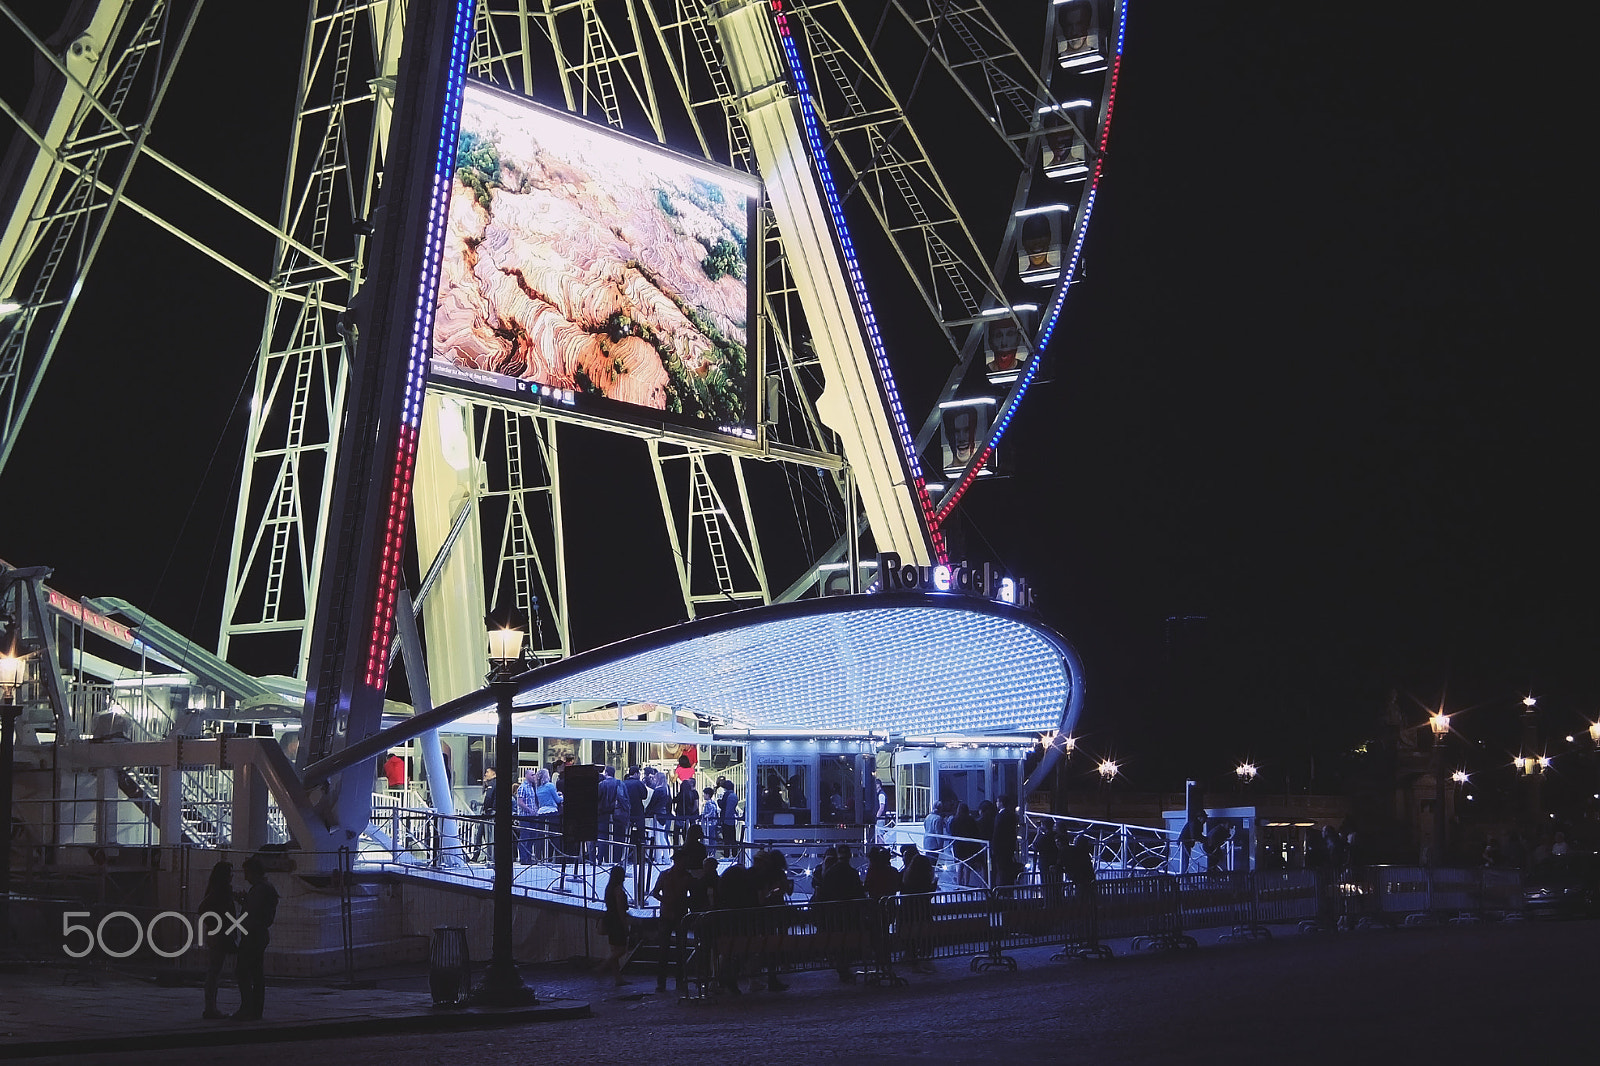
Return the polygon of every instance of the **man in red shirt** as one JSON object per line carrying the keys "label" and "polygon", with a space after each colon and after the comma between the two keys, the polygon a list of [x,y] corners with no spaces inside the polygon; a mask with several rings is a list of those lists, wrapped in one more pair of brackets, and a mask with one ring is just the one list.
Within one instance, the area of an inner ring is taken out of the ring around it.
{"label": "man in red shirt", "polygon": [[406,768],[404,758],[397,753],[391,753],[384,765],[384,772],[390,791],[403,791],[406,786]]}

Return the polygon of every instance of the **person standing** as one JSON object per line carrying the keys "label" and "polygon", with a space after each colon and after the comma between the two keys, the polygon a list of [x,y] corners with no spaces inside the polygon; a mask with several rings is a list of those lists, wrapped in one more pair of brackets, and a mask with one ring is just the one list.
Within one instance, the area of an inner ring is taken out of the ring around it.
{"label": "person standing", "polygon": [[673,798],[669,790],[667,776],[653,766],[649,771],[647,786],[649,790],[646,807],[651,845],[649,861],[654,863],[669,855],[668,851],[672,818]]}
{"label": "person standing", "polygon": [[874,846],[869,850],[867,871],[863,881],[863,887],[869,898],[879,900],[898,894],[901,890],[903,873],[891,864],[891,854],[888,849],[882,846]]}
{"label": "person standing", "polygon": [[259,857],[253,856],[243,863],[243,872],[250,886],[245,896],[242,920],[244,931],[238,950],[237,974],[241,1003],[240,1009],[232,1017],[237,1020],[253,1021],[261,1019],[264,1011],[264,957],[269,941],[269,930],[275,918],[279,895],[267,879],[263,863]]}
{"label": "person standing", "polygon": [[537,799],[536,770],[527,767],[513,795],[514,813],[517,823],[518,860],[525,865],[533,862],[533,827],[536,819]]}
{"label": "person standing", "polygon": [[651,894],[660,901],[660,922],[658,943],[657,992],[665,992],[668,970],[675,967],[675,989],[682,992],[685,988],[684,943],[680,927],[689,909],[689,892],[694,879],[684,851],[680,849],[675,855],[671,866],[659,875]]}
{"label": "person standing", "polygon": [[724,790],[720,801],[721,819],[721,832],[724,845],[724,855],[728,858],[738,857],[737,839],[738,809],[739,798],[733,783],[727,777],[720,780]]}
{"label": "person standing", "polygon": [[1044,887],[1047,901],[1056,902],[1061,898],[1063,879],[1060,842],[1054,827],[1047,825],[1037,836],[1034,847],[1040,882]]}
{"label": "person standing", "polygon": [[404,792],[406,788],[406,763],[404,757],[397,752],[390,754],[384,763],[383,770],[389,792]]}
{"label": "person standing", "polygon": [[700,821],[704,839],[710,848],[715,849],[720,837],[721,811],[715,797],[716,791],[713,787],[705,787],[702,795]]}
{"label": "person standing", "polygon": [[598,784],[597,825],[601,839],[595,845],[597,861],[601,863],[617,862],[622,859],[621,841],[626,830],[626,818],[618,819],[619,802],[619,784],[615,776],[615,769],[610,765],[605,765]]}
{"label": "person standing", "polygon": [[627,839],[635,864],[644,862],[644,838],[649,791],[640,776],[639,766],[630,766],[626,776],[620,785],[619,806],[625,808],[627,821]]}
{"label": "person standing", "polygon": [[479,858],[483,858],[486,850],[490,852],[487,861],[492,862],[493,832],[498,790],[496,771],[491,767],[485,769],[483,776],[480,809],[480,817],[476,833],[477,853]]}
{"label": "person standing", "polygon": [[881,845],[888,842],[890,830],[890,818],[887,792],[881,780],[874,776],[871,795],[872,815],[875,828],[874,833],[874,842]]}
{"label": "person standing", "polygon": [[844,946],[850,934],[857,934],[864,928],[865,914],[858,905],[852,906],[852,901],[863,901],[868,897],[859,876],[850,864],[847,847],[837,846],[832,850],[832,862],[825,859],[824,868],[814,883],[812,904],[835,904],[814,910],[818,928],[840,946],[829,960],[843,983],[852,983],[857,979],[853,968],[854,952]]}
{"label": "person standing", "polygon": [[[906,957],[915,973],[932,973],[931,948],[932,896],[940,890],[932,860],[928,855],[918,852],[914,845],[906,844],[901,849],[903,867],[901,887],[902,905],[897,933],[906,947]],[[930,940],[930,946],[924,946],[924,940]]]}
{"label": "person standing", "polygon": [[1012,885],[1016,882],[1018,872],[1016,859],[1020,827],[1014,797],[1001,796],[1001,804],[993,820],[990,839],[991,859],[994,872],[994,883],[998,886]]}
{"label": "person standing", "polygon": [[697,822],[699,815],[699,794],[692,779],[683,779],[676,782],[677,791],[673,799],[673,844],[679,848],[687,842],[689,828]]}
{"label": "person standing", "polygon": [[207,949],[207,968],[204,987],[204,1008],[202,1017],[206,1019],[220,1019],[226,1016],[217,1008],[217,996],[221,973],[228,955],[236,953],[237,947],[232,936],[228,935],[233,924],[230,920],[235,913],[235,902],[232,883],[233,865],[226,861],[219,861],[213,867],[199,909],[199,927]]}
{"label": "person standing", "polygon": [[972,863],[983,847],[979,840],[980,829],[978,821],[964,802],[958,806],[949,826],[950,848],[952,857],[957,864],[958,882],[962,887],[970,887],[979,880]]}
{"label": "person standing", "polygon": [[924,834],[922,851],[929,856],[931,862],[938,863],[946,846],[944,838],[948,823],[943,801],[935,803],[923,822]]}
{"label": "person standing", "polygon": [[533,850],[535,858],[540,861],[555,857],[557,849],[552,839],[558,830],[561,797],[552,780],[548,770],[540,768],[534,776],[534,808],[535,824],[533,840]]}
{"label": "person standing", "polygon": [[626,983],[622,973],[628,951],[631,923],[630,902],[625,885],[626,869],[619,863],[611,868],[603,896],[605,909],[601,922],[603,931],[607,937],[610,953],[599,969],[598,974],[603,977],[608,970],[615,969],[615,985],[620,986]]}

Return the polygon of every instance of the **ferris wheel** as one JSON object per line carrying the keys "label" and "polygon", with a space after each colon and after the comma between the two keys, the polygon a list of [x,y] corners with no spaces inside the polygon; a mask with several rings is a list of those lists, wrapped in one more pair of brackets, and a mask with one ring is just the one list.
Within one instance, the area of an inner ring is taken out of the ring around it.
{"label": "ferris wheel", "polygon": [[[926,564],[948,556],[944,531],[969,487],[996,468],[1002,439],[1045,359],[1078,267],[1108,144],[1126,12],[1120,0],[989,5],[975,0],[477,0],[462,0],[455,17],[466,82],[462,153],[489,143],[467,118],[499,123],[493,166],[459,158],[458,182],[496,222],[459,240],[470,263],[438,299],[460,298],[457,335],[423,399],[414,498],[416,608],[429,635],[429,681],[440,698],[478,687],[482,616],[508,606],[533,620],[534,655],[554,659],[573,652],[571,604],[583,583],[569,571],[565,516],[568,457],[593,432],[634,439],[653,480],[686,616],[863,586],[863,543]],[[278,217],[262,219],[143,142],[201,6],[160,0],[103,0],[49,44],[29,33],[60,81],[53,125],[13,113],[33,167],[9,167],[11,214],[0,250],[1,464],[115,210],[139,213],[267,294],[223,604],[220,654],[266,640],[288,673],[305,676],[349,391],[348,319],[371,273],[376,208],[396,129],[395,92],[407,41],[402,0],[310,0],[298,63],[295,114]],[[609,267],[618,292],[648,286],[649,299],[607,309],[606,334],[555,367],[535,350],[529,294],[577,321],[546,289],[465,292],[507,217],[534,206],[570,212],[564,236],[596,237],[595,217],[626,207],[640,226],[653,196],[678,265],[686,236],[704,247],[703,276],[683,285],[619,231]],[[263,272],[129,201],[123,186],[134,163],[171,172],[274,236],[273,262]],[[615,150],[616,179],[587,174],[605,209],[539,201],[541,177],[598,158],[535,159],[510,130],[515,102],[532,100],[536,118]],[[636,196],[625,187],[652,145],[662,168],[708,164]],[[801,565],[780,564],[762,545],[775,528],[801,548]],[[748,308],[712,306],[739,279]],[[743,224],[726,205],[742,189],[750,198]]]}

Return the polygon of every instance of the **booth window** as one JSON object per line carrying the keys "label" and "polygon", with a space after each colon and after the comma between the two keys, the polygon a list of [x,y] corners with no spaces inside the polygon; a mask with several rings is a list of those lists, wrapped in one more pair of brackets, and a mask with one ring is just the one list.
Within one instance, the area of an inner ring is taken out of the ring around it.
{"label": "booth window", "polygon": [[858,824],[858,808],[855,764],[849,756],[824,756],[821,763],[819,783],[822,821],[827,824]]}
{"label": "booth window", "polygon": [[756,768],[757,791],[747,799],[754,804],[757,825],[766,826],[801,826],[811,824],[809,768],[806,762],[797,761],[788,763],[764,764]]}
{"label": "booth window", "polygon": [[900,793],[897,804],[898,820],[903,823],[912,820],[921,821],[929,814],[932,805],[931,766],[926,762],[902,764],[899,777]]}

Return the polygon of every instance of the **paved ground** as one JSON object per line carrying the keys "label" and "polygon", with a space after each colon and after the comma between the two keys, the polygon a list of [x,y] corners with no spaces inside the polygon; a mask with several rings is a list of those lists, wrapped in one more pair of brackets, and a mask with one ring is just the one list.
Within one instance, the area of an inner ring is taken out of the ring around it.
{"label": "paved ground", "polygon": [[[464,1061],[477,1066],[545,1059],[553,1048],[564,1063],[612,1061],[622,1048],[649,1058],[673,1048],[717,1066],[840,1058],[887,1062],[1093,1061],[1101,1063],[1514,1063],[1589,1059],[1600,1053],[1600,922],[1562,924],[1521,923],[1304,936],[1286,933],[1269,943],[1207,945],[1194,952],[1119,957],[1108,962],[1049,963],[1047,951],[1019,951],[1020,972],[972,974],[956,959],[898,989],[843,985],[831,974],[799,975],[790,991],[686,1002],[655,994],[647,976],[620,990],[569,968],[554,968],[529,974],[545,1003],[570,1008],[592,1003],[593,1017],[507,1025],[487,1031],[440,1031],[419,976],[393,977],[377,990],[340,992],[311,985],[270,987],[267,1028],[257,1032],[199,1020],[199,989],[163,989],[106,975],[98,989],[59,985],[60,970],[0,976],[0,1057],[26,1049],[22,1039],[125,1035],[113,1053],[83,1055],[72,1062],[161,1063],[213,1061],[222,1053],[233,1063],[280,1063],[287,1058],[337,1055],[342,1066],[410,1061]],[[241,1045],[139,1050],[139,1035],[182,1037],[197,1032]],[[494,1024],[451,1014],[447,1024]]]}

